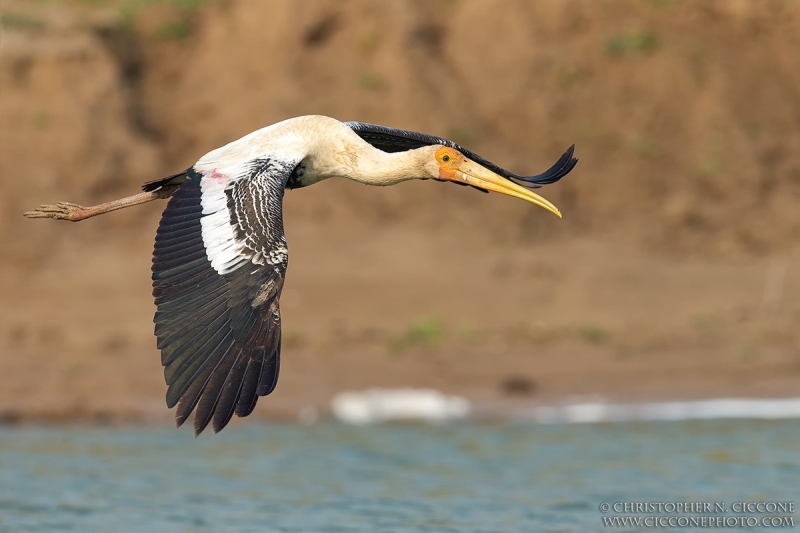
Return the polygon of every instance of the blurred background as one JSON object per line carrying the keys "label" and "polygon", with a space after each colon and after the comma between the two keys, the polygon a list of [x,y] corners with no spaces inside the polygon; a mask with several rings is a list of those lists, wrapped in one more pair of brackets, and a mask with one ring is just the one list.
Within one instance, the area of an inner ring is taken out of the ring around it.
{"label": "blurred background", "polygon": [[26,220],[20,214],[40,204],[64,200],[87,205],[134,194],[141,183],[186,169],[207,151],[282,119],[310,113],[444,135],[516,173],[541,173],[573,142],[580,162],[571,175],[541,191],[565,213],[562,220],[518,200],[434,182],[411,182],[381,190],[336,179],[286,194],[285,217],[291,260],[283,298],[284,350],[280,383],[275,393],[261,401],[253,417],[295,419],[302,411],[324,413],[337,391],[370,387],[432,387],[493,410],[576,397],[618,401],[793,396],[800,388],[800,91],[800,3],[792,1],[568,0],[491,2],[474,0],[407,1],[113,0],[5,0],[0,21],[0,235],[0,416],[5,420],[171,420],[151,321],[150,258],[162,202],[74,224]]}
{"label": "blurred background", "polygon": [[[651,501],[792,501],[800,480],[800,150],[800,2],[793,0],[564,0],[495,2],[478,0],[4,0],[0,9],[0,484],[0,531],[560,531],[610,531],[600,502]],[[89,205],[137,193],[141,183],[180,172],[208,151],[272,123],[307,113],[440,134],[519,174],[543,172],[574,142],[580,162],[568,176],[540,191],[564,212],[563,221],[523,201],[429,181],[378,188],[335,179],[286,194],[283,211],[291,258],[283,296],[283,353],[279,385],[246,420],[235,418],[222,434],[193,440],[190,427],[174,430],[153,330],[149,259],[163,201],[73,224],[22,218],[23,211],[60,200]],[[347,425],[327,418],[364,423],[364,406],[431,403],[444,419],[472,413],[475,419],[451,424]],[[407,400],[404,387],[431,390]]]}

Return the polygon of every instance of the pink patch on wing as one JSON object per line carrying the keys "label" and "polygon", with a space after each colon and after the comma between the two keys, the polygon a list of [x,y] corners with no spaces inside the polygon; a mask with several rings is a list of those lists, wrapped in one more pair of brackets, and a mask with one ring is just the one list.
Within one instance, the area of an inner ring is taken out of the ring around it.
{"label": "pink patch on wing", "polygon": [[211,173],[209,177],[222,184],[226,184],[231,181],[229,177],[225,175],[220,173],[215,169]]}
{"label": "pink patch on wing", "polygon": [[204,173],[204,174],[201,180],[201,188],[203,192],[215,192],[223,189],[231,182],[231,178],[228,176],[220,173],[215,169],[210,172]]}

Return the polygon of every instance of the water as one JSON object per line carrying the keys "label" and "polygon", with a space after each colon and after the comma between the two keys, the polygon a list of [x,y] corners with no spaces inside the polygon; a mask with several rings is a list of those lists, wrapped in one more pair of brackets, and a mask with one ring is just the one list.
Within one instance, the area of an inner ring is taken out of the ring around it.
{"label": "water", "polygon": [[352,427],[329,422],[310,427],[277,424],[241,426],[195,440],[188,431],[165,428],[0,428],[0,531],[158,532],[373,531],[379,532],[444,531],[604,531],[598,506],[602,502],[631,501],[735,501],[800,499],[800,421],[696,421],[573,425],[405,425]]}

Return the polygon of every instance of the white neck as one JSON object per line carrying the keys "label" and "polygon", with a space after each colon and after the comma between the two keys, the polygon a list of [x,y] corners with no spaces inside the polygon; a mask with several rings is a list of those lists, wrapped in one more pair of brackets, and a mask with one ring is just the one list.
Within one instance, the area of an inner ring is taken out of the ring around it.
{"label": "white neck", "polygon": [[388,153],[373,147],[344,125],[337,131],[338,135],[327,136],[317,149],[310,149],[306,162],[304,184],[309,184],[332,177],[342,177],[369,185],[386,186],[413,179],[436,178],[439,174],[439,167],[434,155],[438,146],[428,146],[417,149],[394,153]]}
{"label": "white neck", "polygon": [[354,164],[348,169],[348,174],[341,176],[369,185],[392,185],[406,180],[438,177],[439,167],[435,159],[435,152],[437,147],[427,147],[396,153],[387,153],[368,145],[357,152]]}

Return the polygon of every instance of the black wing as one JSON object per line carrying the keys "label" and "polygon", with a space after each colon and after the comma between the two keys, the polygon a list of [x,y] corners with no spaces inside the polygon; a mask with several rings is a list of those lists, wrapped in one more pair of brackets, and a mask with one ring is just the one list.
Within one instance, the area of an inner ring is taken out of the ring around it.
{"label": "black wing", "polygon": [[524,176],[513,173],[493,163],[457,144],[447,139],[416,132],[396,129],[360,122],[345,122],[349,127],[364,140],[376,148],[388,152],[397,152],[409,150],[431,145],[440,144],[457,150],[469,159],[506,178],[516,181],[521,185],[531,189],[538,188],[542,185],[554,183],[570,172],[579,160],[573,157],[574,145],[570,146],[555,164],[543,173],[531,176]]}
{"label": "black wing", "polygon": [[[282,224],[281,205],[285,180],[294,168],[264,160],[254,162],[244,178],[225,181],[225,177],[217,174],[210,178],[190,169],[185,180],[169,201],[158,228],[153,259],[153,292],[157,306],[154,322],[168,389],[166,400],[170,408],[177,404],[176,421],[179,427],[196,408],[194,428],[196,436],[213,420],[213,430],[218,433],[235,413],[241,417],[251,414],[258,397],[272,393],[278,378],[281,341],[279,302],[288,260]],[[216,179],[218,186],[210,191],[203,180]]]}

